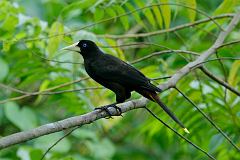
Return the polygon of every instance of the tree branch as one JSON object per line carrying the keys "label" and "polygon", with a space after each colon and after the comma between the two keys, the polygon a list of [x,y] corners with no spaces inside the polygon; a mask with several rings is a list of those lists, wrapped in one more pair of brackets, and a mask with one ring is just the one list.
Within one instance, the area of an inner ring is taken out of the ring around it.
{"label": "tree branch", "polygon": [[[94,111],[81,115],[69,118],[59,121],[52,123],[47,124],[30,130],[17,133],[4,137],[0,139],[0,149],[2,149],[10,146],[16,144],[24,142],[41,136],[60,131],[77,126],[91,123],[99,119],[103,118],[108,117],[108,114],[104,111],[94,110]],[[143,107],[147,102],[145,98],[143,98],[139,100],[134,100],[120,104],[117,106],[121,107],[122,112],[124,113],[133,109],[135,109]],[[113,115],[115,116],[119,115],[118,111],[117,111],[113,108],[109,108],[109,112]]]}

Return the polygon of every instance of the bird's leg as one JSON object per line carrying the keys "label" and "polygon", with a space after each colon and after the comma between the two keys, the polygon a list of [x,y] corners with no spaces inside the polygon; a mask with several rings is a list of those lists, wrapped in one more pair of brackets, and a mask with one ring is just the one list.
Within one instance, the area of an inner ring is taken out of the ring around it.
{"label": "bird's leg", "polygon": [[106,112],[108,112],[106,113],[110,116],[107,118],[112,118],[113,115],[111,114],[108,108],[112,107],[116,109],[119,114],[117,115],[122,116],[122,111],[120,107],[116,106],[117,103],[112,103],[114,104],[110,104],[105,106],[95,108],[95,110],[102,110],[100,111],[104,110]]}

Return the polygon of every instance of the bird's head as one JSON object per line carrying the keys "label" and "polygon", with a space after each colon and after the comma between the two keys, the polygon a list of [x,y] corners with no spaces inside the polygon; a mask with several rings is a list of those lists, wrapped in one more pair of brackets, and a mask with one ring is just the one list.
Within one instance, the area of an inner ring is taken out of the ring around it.
{"label": "bird's head", "polygon": [[90,56],[92,56],[98,53],[99,52],[99,48],[98,47],[93,41],[87,40],[81,40],[78,42],[73,44],[66,47],[62,48],[62,50],[66,50],[73,51],[80,53],[83,57]]}

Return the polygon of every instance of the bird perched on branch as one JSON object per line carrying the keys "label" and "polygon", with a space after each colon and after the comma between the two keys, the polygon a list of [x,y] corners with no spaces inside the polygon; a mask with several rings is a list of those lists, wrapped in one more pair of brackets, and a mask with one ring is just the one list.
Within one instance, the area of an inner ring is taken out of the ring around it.
{"label": "bird perched on branch", "polygon": [[152,101],[158,103],[161,108],[177,123],[183,128],[185,132],[189,133],[187,129],[184,126],[169,109],[158,97],[157,92],[161,92],[161,89],[152,84],[148,78],[142,73],[132,66],[125,62],[111,55],[105,53],[101,51],[95,43],[89,40],[80,40],[80,41],[62,49],[67,50],[74,51],[79,53],[83,56],[85,69],[89,76],[97,82],[112,91],[116,94],[116,103],[98,108],[97,109],[104,110],[111,116],[108,110],[109,107],[113,107],[118,110],[121,115],[121,108],[117,107],[116,104],[122,103],[127,99],[131,98],[131,92],[135,91]]}

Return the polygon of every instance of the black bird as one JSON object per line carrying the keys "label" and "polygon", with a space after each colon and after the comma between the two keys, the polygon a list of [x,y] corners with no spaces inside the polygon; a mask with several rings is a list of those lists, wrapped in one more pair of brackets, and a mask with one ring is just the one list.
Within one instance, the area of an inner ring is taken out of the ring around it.
{"label": "black bird", "polygon": [[89,40],[80,40],[80,41],[72,45],[62,48],[65,50],[75,51],[80,53],[83,56],[85,69],[89,76],[97,82],[114,92],[116,95],[116,103],[102,107],[106,112],[108,107],[113,107],[120,111],[122,110],[115,105],[119,103],[122,103],[131,96],[131,92],[135,91],[152,101],[158,103],[167,114],[177,123],[183,128],[185,132],[189,133],[187,129],[184,126],[168,108],[158,97],[157,92],[161,92],[161,89],[151,84],[149,79],[142,73],[127,63],[111,55],[105,53],[101,51],[95,43]]}

